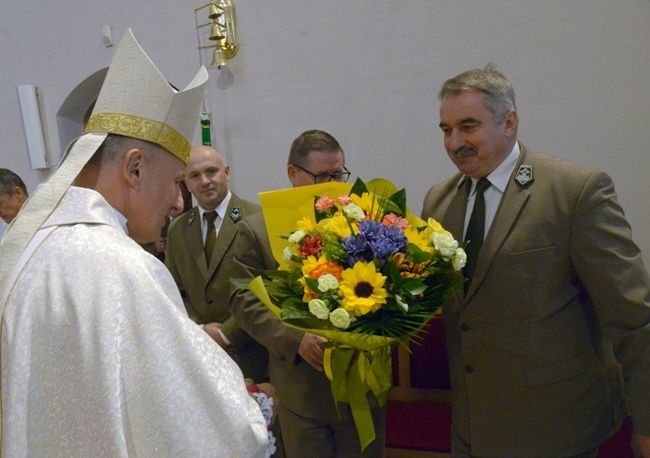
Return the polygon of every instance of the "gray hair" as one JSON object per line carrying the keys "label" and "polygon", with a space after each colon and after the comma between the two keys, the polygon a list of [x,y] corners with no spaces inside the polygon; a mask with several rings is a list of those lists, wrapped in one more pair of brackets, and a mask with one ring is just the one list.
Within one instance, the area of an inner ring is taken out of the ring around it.
{"label": "gray hair", "polygon": [[516,109],[514,87],[510,81],[490,63],[483,69],[475,69],[464,72],[446,81],[442,86],[438,95],[439,101],[448,96],[456,96],[465,91],[477,91],[486,95],[486,106],[495,116],[498,123],[503,122],[508,112],[512,109]]}
{"label": "gray hair", "polygon": [[128,150],[135,148],[139,149],[146,154],[157,154],[162,148],[155,144],[143,140],[114,134],[109,134],[104,141],[88,162],[86,167],[90,168],[94,168],[98,167],[102,164],[107,165],[114,163],[121,159]]}
{"label": "gray hair", "polygon": [[27,197],[28,193],[25,185],[22,179],[15,173],[7,169],[0,168],[0,195],[11,195],[16,187],[20,187]]}

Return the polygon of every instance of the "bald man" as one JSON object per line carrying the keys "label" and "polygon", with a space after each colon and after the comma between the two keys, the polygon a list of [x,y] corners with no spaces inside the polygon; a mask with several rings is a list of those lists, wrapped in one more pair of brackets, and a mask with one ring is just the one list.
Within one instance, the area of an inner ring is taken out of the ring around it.
{"label": "bald man", "polygon": [[229,312],[228,302],[235,236],[237,232],[236,223],[244,217],[260,211],[260,206],[239,198],[229,190],[228,185],[231,177],[229,167],[216,149],[209,146],[198,146],[191,151],[184,178],[188,188],[198,203],[196,207],[173,221],[168,232],[165,263],[174,278],[183,298],[189,317],[197,323],[203,325],[203,329],[233,357],[246,377],[259,381],[267,379],[268,351],[240,328]]}

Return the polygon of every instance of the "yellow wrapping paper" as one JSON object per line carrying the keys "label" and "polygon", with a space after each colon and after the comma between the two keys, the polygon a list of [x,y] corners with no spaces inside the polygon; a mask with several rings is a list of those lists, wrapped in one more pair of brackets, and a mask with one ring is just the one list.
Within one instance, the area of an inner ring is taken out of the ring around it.
{"label": "yellow wrapping paper", "polygon": [[[283,250],[289,243],[280,236],[289,234],[296,230],[296,222],[305,216],[314,217],[314,199],[323,195],[338,196],[349,193],[352,187],[351,183],[329,182],[320,184],[259,193],[260,201],[273,254],[281,269],[286,269],[286,264],[283,259]],[[377,178],[366,183],[367,190],[379,195],[390,195],[398,191],[395,185],[386,179]],[[412,225],[423,226],[425,222],[407,210],[406,218]]]}
{"label": "yellow wrapping paper", "polygon": [[296,222],[305,216],[314,215],[314,200],[315,196],[330,195],[336,196],[348,193],[352,187],[350,183],[329,182],[327,183],[319,184],[260,193],[259,197],[273,254],[281,269],[286,269],[286,264],[283,260],[283,250],[288,245],[287,241],[279,236],[290,234],[296,230]]}

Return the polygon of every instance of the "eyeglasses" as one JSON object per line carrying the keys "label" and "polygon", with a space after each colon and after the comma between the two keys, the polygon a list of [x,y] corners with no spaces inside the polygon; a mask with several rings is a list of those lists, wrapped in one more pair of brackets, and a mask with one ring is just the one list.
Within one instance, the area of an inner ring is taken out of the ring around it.
{"label": "eyeglasses", "polygon": [[317,184],[333,181],[343,182],[347,182],[351,174],[351,172],[345,167],[343,166],[344,172],[339,172],[334,174],[330,174],[326,173],[317,175],[296,164],[292,164],[293,166],[310,175],[314,179],[314,183]]}

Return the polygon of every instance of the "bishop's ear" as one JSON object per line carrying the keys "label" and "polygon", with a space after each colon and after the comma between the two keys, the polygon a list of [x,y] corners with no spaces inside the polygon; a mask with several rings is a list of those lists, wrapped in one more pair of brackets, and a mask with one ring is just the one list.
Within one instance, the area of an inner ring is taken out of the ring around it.
{"label": "bishop's ear", "polygon": [[142,151],[136,148],[130,150],[126,153],[122,162],[123,173],[128,182],[134,187],[138,187],[141,181],[142,171],[145,161],[145,157]]}

